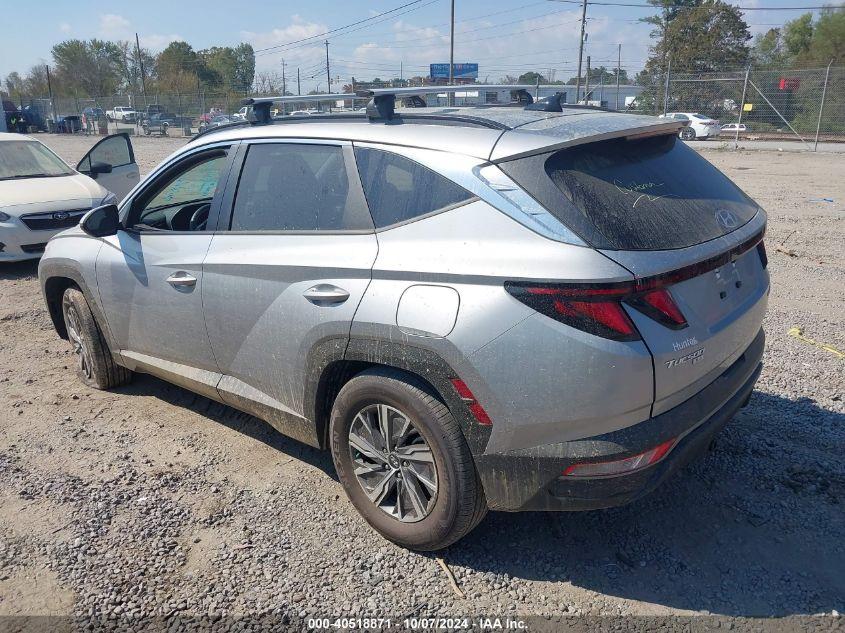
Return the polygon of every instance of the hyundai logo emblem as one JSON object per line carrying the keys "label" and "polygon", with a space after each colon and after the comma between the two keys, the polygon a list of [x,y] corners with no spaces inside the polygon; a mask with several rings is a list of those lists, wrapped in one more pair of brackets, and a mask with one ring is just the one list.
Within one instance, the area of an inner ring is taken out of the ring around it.
{"label": "hyundai logo emblem", "polygon": [[59,221],[68,219],[70,216],[69,212],[64,211],[61,211],[53,213],[53,219]]}
{"label": "hyundai logo emblem", "polygon": [[715,212],[715,218],[721,226],[727,229],[732,229],[737,227],[739,223],[738,219],[734,213],[726,209],[720,209]]}

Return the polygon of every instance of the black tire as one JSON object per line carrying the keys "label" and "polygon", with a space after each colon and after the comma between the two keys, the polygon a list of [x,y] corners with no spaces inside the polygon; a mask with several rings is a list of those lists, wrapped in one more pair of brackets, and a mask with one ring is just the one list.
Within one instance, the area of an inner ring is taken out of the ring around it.
{"label": "black tire", "polygon": [[143,126],[143,130],[145,135],[149,136],[151,134],[151,130],[146,126]]}
{"label": "black tire", "polygon": [[132,372],[114,362],[111,352],[105,339],[82,292],[76,288],[70,288],[65,291],[62,301],[62,309],[69,340],[74,347],[77,357],[76,372],[81,381],[89,387],[103,390],[123,385],[131,381]]}
{"label": "black tire", "polygon": [[168,134],[168,130],[169,126],[167,123],[163,123],[161,127],[161,132],[162,136],[167,136]]}
{"label": "black tire", "polygon": [[[367,370],[356,376],[343,386],[334,402],[330,426],[330,447],[339,479],[353,505],[368,523],[388,540],[411,549],[429,551],[442,549],[459,540],[477,526],[486,515],[487,505],[473,459],[459,426],[445,405],[431,393],[425,384],[411,375],[393,368],[380,367]],[[357,415],[369,406],[384,404],[404,415],[430,450],[434,462],[436,491],[429,500],[428,513],[417,520],[403,521],[384,510],[367,496],[355,473],[349,432]]]}
{"label": "black tire", "polygon": [[691,127],[687,126],[682,129],[680,133],[680,139],[687,141],[691,141],[696,139],[696,134],[695,130]]}

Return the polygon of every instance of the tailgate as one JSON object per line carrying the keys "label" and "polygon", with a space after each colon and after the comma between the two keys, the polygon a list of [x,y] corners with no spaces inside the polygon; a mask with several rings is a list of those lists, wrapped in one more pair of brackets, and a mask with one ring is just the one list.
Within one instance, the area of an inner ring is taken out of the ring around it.
{"label": "tailgate", "polygon": [[761,212],[758,217],[740,230],[712,242],[688,249],[658,253],[652,252],[648,258],[641,252],[605,252],[605,254],[630,270],[647,286],[654,279],[669,293],[686,321],[686,327],[668,326],[629,305],[624,306],[652,354],[654,361],[655,395],[653,415],[658,415],[678,405],[708,385],[729,367],[748,347],[760,331],[767,304],[769,281],[762,244],[764,217]]}

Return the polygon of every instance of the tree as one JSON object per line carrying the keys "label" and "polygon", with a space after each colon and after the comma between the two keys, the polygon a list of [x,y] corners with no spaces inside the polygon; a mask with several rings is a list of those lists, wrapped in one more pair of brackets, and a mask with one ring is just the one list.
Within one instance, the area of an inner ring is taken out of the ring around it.
{"label": "tree", "polygon": [[520,75],[517,79],[516,83],[521,84],[531,84],[533,85],[539,82],[542,84],[547,83],[547,79],[541,74],[534,71],[530,71]]}
{"label": "tree", "polygon": [[762,34],[758,34],[754,39],[751,55],[754,66],[760,68],[769,68],[780,67],[786,64],[788,60],[788,55],[785,49],[781,28],[773,28]]}
{"label": "tree", "polygon": [[[638,99],[642,107],[656,112],[662,102],[662,80],[671,62],[672,73],[702,73],[737,69],[746,66],[750,58],[750,49],[748,45],[751,35],[739,9],[720,0],[648,0],[662,12],[643,20],[655,26],[651,34],[654,41],[644,69],[637,77],[637,81],[644,85],[645,89]],[[713,87],[711,95],[697,94],[696,98],[705,102],[717,99],[718,88]],[[682,99],[685,88],[672,86],[672,95]]]}
{"label": "tree", "polygon": [[812,14],[806,13],[791,21],[785,24],[783,32],[783,44],[788,55],[794,60],[805,55],[809,51],[813,35]]}
{"label": "tree", "polygon": [[237,87],[246,91],[253,81],[255,73],[255,56],[253,47],[247,43],[243,43],[234,48],[235,68],[232,85]]}
{"label": "tree", "polygon": [[813,31],[813,37],[810,45],[808,57],[813,61],[821,63],[829,63],[832,59],[835,66],[845,63],[845,8],[841,7],[837,9],[826,9],[822,11]]}
{"label": "tree", "polygon": [[25,92],[33,97],[46,96],[50,93],[47,79],[47,64],[40,64],[32,67],[24,79],[24,84]]}
{"label": "tree", "polygon": [[114,42],[93,39],[88,41],[78,40],[67,40],[52,47],[52,55],[55,63],[57,79],[69,90],[76,93],[80,92],[90,97],[114,94],[122,80],[121,70],[123,55],[121,48]]}
{"label": "tree", "polygon": [[4,86],[6,91],[12,98],[15,94],[19,95],[23,93],[24,89],[24,82],[17,71],[13,71],[4,79]]}

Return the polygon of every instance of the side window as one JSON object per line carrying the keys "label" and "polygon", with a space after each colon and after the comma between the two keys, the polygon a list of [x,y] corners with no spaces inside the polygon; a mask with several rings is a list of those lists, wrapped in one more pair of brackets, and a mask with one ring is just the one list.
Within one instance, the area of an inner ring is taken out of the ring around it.
{"label": "side window", "polygon": [[121,135],[117,135],[103,140],[90,151],[78,165],[77,170],[83,172],[90,172],[91,168],[91,163],[105,163],[113,167],[118,167],[130,164],[133,162],[128,143],[127,138]]}
{"label": "side window", "polygon": [[222,182],[222,175],[227,162],[227,150],[216,150],[203,155],[186,160],[182,168],[177,167],[173,172],[154,184],[134,202],[132,211],[133,225],[160,230],[186,231],[205,230],[211,203],[217,189]]}
{"label": "side window", "polygon": [[330,231],[372,229],[372,225],[353,172],[344,157],[343,149],[339,146],[284,143],[259,143],[251,146],[244,162],[235,199],[231,224],[231,231]]}
{"label": "side window", "polygon": [[365,148],[355,148],[355,156],[370,211],[377,228],[381,228],[416,218],[473,199],[473,194],[439,174],[409,159],[390,152]]}

